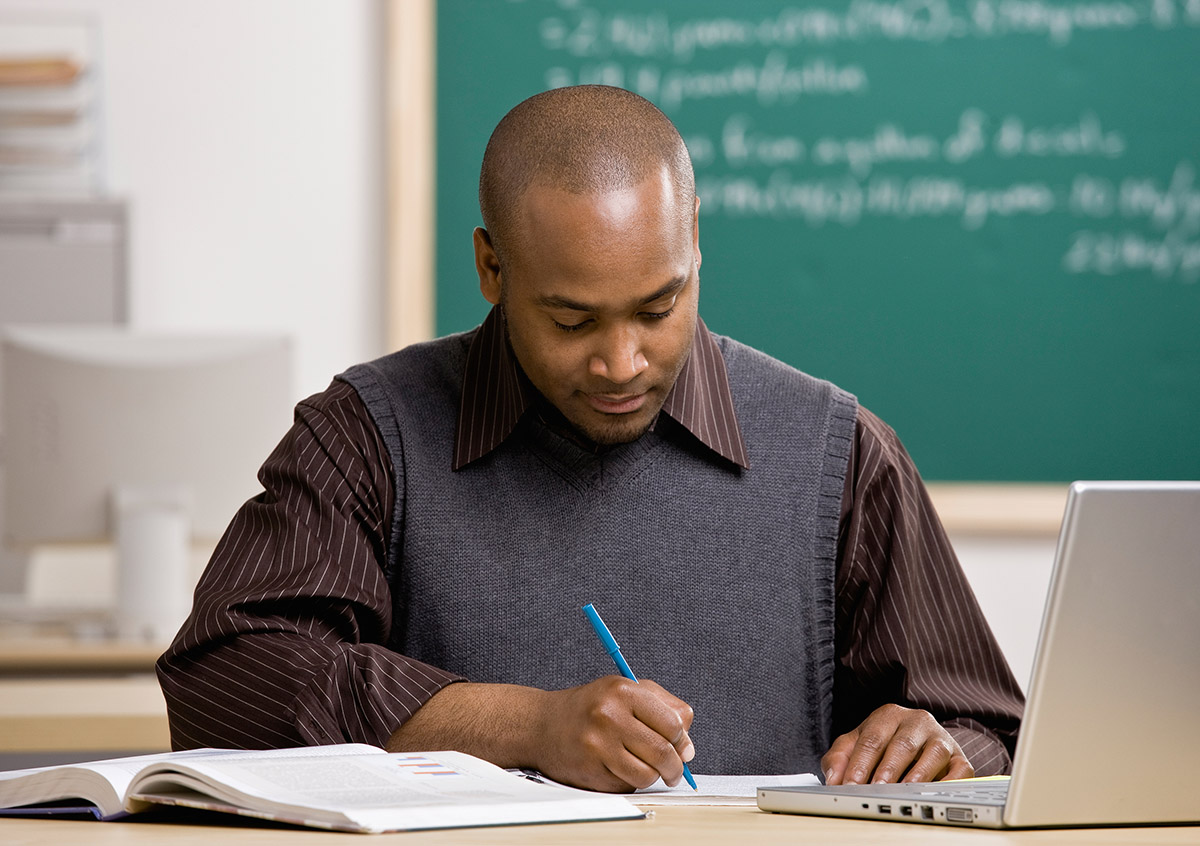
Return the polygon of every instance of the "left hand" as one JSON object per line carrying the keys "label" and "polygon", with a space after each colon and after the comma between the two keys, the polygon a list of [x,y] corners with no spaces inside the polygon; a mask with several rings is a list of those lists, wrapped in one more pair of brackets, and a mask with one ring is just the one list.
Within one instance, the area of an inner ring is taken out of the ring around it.
{"label": "left hand", "polygon": [[974,777],[974,770],[959,745],[929,712],[890,704],[876,709],[855,729],[837,738],[822,759],[821,766],[828,785],[928,781]]}

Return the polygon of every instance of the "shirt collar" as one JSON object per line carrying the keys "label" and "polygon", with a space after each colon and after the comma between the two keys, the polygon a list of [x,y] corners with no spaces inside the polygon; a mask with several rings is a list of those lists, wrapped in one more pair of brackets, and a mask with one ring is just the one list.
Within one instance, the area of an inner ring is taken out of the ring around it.
{"label": "shirt collar", "polygon": [[[453,470],[458,470],[491,452],[510,435],[520,418],[535,400],[534,389],[523,376],[506,338],[502,309],[494,307],[474,335],[468,351],[456,430]],[[715,338],[698,317],[692,350],[665,401],[662,410],[715,453],[744,468],[749,468],[748,454],[738,425],[725,362]]]}

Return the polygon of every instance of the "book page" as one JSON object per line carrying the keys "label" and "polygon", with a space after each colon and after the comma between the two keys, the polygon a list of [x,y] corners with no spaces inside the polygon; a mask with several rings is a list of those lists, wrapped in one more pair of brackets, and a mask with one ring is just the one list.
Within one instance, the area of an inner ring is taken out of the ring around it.
{"label": "book page", "polygon": [[247,809],[255,814],[304,825],[376,831],[592,819],[638,818],[643,814],[622,798],[533,783],[512,775],[488,763],[460,752],[340,757],[292,757],[288,760],[247,757],[192,761],[178,767],[178,774],[162,769],[138,779],[131,790],[138,801],[196,805],[202,800],[194,795],[181,799],[178,787],[208,794],[210,806],[224,810]]}
{"label": "book page", "polygon": [[[133,778],[148,764],[167,759],[173,755],[189,753],[163,753],[111,759],[92,762],[0,772],[0,806],[5,808],[70,799],[81,799],[96,807],[101,818],[107,819],[122,815],[124,795]],[[78,812],[83,809],[79,806],[56,809],[61,813]]]}
{"label": "book page", "polygon": [[817,777],[812,773],[783,775],[715,775],[693,774],[698,787],[694,791],[684,780],[674,787],[669,787],[660,780],[648,787],[640,789],[631,796],[632,800],[639,805],[697,804],[710,805],[756,805],[757,788],[764,786],[819,784]]}
{"label": "book page", "polygon": [[[14,808],[21,806],[79,799],[96,808],[101,819],[111,819],[126,814],[125,798],[130,785],[139,774],[149,768],[197,760],[253,758],[280,758],[300,754],[310,757],[315,755],[386,754],[379,748],[360,744],[344,744],[338,746],[260,751],[201,749],[99,760],[91,762],[0,772],[0,808]],[[46,813],[77,813],[88,810],[83,804],[51,809]]]}
{"label": "book page", "polygon": [[[661,779],[649,786],[625,795],[636,804],[641,806],[684,804],[711,805],[755,805],[757,796],[756,789],[761,786],[803,785],[820,784],[819,779],[812,773],[777,775],[717,775],[693,774],[698,786],[694,791],[684,780],[674,787],[668,787]],[[536,770],[517,768],[508,771],[535,782],[563,786]]]}

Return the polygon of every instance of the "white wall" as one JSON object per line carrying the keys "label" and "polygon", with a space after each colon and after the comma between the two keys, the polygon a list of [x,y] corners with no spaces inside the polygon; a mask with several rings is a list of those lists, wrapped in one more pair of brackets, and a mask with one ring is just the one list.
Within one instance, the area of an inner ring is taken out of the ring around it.
{"label": "white wall", "polygon": [[130,201],[130,314],[136,329],[283,332],[294,338],[297,361],[294,391],[298,398],[318,390],[349,364],[382,353],[383,227],[383,14],[378,0],[0,0],[0,17],[89,13],[99,21],[102,39],[109,192]]}
{"label": "white wall", "polygon": [[1049,585],[1057,539],[1053,536],[988,535],[951,533],[952,544],[985,615],[1022,689],[1028,688],[1045,601]]}

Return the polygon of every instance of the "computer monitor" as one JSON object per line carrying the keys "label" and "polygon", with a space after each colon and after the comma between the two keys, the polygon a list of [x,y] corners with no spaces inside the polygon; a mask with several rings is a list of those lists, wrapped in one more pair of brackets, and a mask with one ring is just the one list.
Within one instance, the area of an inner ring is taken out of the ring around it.
{"label": "computer monitor", "polygon": [[[29,196],[23,199],[0,199],[0,326],[12,324],[90,324],[117,325],[127,323],[127,217],[125,201],[104,198],[70,199]],[[0,600],[15,600],[29,579],[32,555],[0,544]],[[3,534],[3,459],[0,455],[0,538]],[[5,614],[13,611],[5,602]],[[11,31],[0,25],[0,31]]]}
{"label": "computer monitor", "polygon": [[222,533],[239,505],[261,490],[255,472],[290,424],[292,401],[290,344],[282,337],[214,337],[142,334],[115,327],[47,326],[6,326],[0,341],[5,478],[4,521],[6,541],[17,546],[111,540],[116,542],[118,577],[115,624],[122,636],[165,641],[181,624],[189,606],[188,549],[192,539],[215,539]]}

